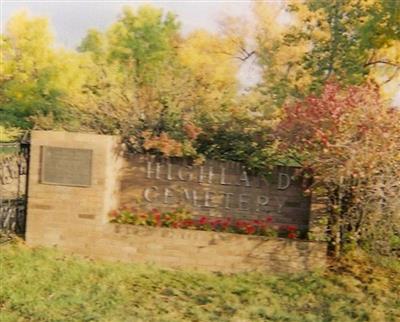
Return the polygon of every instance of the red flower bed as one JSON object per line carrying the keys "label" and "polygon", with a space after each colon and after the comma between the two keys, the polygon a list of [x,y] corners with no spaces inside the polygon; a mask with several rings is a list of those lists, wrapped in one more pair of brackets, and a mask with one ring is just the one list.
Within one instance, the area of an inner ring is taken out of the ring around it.
{"label": "red flower bed", "polygon": [[175,210],[166,212],[161,212],[156,209],[150,210],[145,210],[134,208],[125,208],[119,210],[115,210],[110,213],[111,222],[123,224],[142,225],[156,227],[163,227],[199,230],[234,233],[250,235],[267,236],[271,237],[276,236],[285,237],[293,239],[298,237],[298,230],[297,226],[291,225],[282,225],[277,227],[273,225],[271,216],[264,219],[256,219],[252,220],[246,219],[238,219],[231,217],[218,218],[214,217],[200,216],[195,217],[189,212],[184,209],[179,208]]}

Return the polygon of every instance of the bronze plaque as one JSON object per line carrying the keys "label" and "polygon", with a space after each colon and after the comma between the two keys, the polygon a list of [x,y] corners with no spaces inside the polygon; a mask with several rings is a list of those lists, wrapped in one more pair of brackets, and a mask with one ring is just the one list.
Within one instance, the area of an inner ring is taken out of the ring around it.
{"label": "bronze plaque", "polygon": [[72,186],[87,187],[91,185],[92,159],[92,150],[86,149],[66,148],[43,146],[42,151],[41,178],[41,183],[48,184]]}

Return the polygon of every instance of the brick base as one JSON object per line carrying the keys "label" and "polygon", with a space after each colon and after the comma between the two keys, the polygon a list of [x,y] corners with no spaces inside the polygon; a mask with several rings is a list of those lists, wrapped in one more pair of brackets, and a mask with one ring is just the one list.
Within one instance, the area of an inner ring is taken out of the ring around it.
{"label": "brick base", "polygon": [[84,236],[80,234],[73,236],[71,231],[60,234],[54,244],[65,250],[95,258],[105,259],[116,261],[142,263],[152,263],[167,267],[196,269],[229,273],[248,271],[258,271],[280,273],[289,273],[320,269],[324,269],[326,262],[326,244],[321,242],[314,242],[276,238],[269,239],[265,237],[191,230],[112,224],[106,224],[103,230]]}

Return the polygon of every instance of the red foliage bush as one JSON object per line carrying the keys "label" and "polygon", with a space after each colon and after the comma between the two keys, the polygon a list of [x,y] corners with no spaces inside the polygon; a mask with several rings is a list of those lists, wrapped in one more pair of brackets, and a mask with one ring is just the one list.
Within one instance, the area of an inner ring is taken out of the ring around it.
{"label": "red foliage bush", "polygon": [[400,110],[389,106],[380,96],[378,87],[373,84],[343,88],[337,84],[330,82],[324,88],[320,96],[310,96],[284,107],[282,119],[277,127],[276,134],[281,150],[294,158],[302,165],[304,172],[309,172],[313,178],[312,192],[325,201],[328,220],[328,231],[332,247],[336,255],[352,244],[367,244],[381,250],[384,243],[390,248],[390,240],[400,239],[400,153]]}

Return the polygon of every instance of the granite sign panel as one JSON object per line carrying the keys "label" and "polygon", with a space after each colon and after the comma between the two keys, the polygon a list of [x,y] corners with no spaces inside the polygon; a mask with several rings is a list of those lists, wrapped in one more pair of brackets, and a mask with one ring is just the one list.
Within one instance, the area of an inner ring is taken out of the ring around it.
{"label": "granite sign panel", "polygon": [[179,207],[190,209],[195,215],[218,216],[228,216],[259,219],[271,217],[275,223],[286,224],[295,224],[304,228],[308,225],[310,208],[310,198],[304,195],[304,189],[300,180],[294,177],[295,168],[286,167],[276,167],[270,176],[253,175],[248,172],[238,163],[209,161],[201,165],[190,164],[183,160],[158,160],[152,156],[138,155],[131,155],[126,158],[121,177],[120,198],[121,206],[126,206],[138,204],[142,207],[166,210]]}
{"label": "granite sign panel", "polygon": [[92,150],[88,149],[66,148],[46,146],[42,146],[41,165],[41,183],[46,184],[83,187],[88,187],[91,185],[92,167]]}

